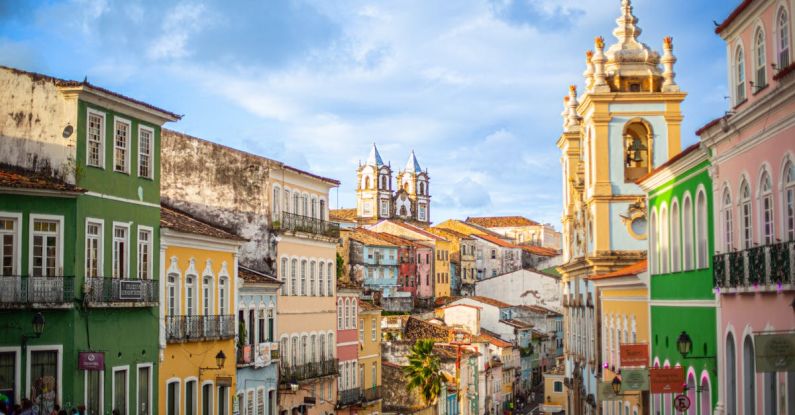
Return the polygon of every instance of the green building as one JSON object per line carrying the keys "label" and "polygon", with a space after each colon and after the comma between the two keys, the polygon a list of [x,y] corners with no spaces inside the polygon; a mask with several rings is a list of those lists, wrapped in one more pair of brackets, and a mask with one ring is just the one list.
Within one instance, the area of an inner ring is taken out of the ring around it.
{"label": "green building", "polygon": [[159,246],[160,194],[160,128],[165,122],[178,120],[180,116],[84,82],[68,81],[0,66],[0,246],[0,394],[15,403],[29,397],[43,414],[57,404],[67,409],[85,404],[88,414],[111,413],[115,408],[122,414],[156,414],[157,389],[153,383],[157,376],[159,325],[158,321],[160,252]]}
{"label": "green building", "polygon": [[[709,170],[710,164],[707,152],[696,143],[639,180],[639,185],[647,193],[649,226],[648,250],[650,281],[651,358],[652,366],[663,367],[681,365],[685,369],[686,391],[696,415],[711,415],[718,396],[716,357],[716,307],[712,281],[713,222],[712,217],[713,193]],[[670,415],[675,413],[672,407],[673,394],[652,394],[652,413]],[[692,343],[692,350],[683,356],[679,349],[680,338],[686,335]]]}

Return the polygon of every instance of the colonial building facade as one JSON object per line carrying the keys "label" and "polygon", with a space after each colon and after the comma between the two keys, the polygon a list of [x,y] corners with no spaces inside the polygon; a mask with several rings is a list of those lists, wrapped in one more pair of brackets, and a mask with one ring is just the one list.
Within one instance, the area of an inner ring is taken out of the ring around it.
{"label": "colonial building facade", "polygon": [[580,98],[574,85],[565,100],[563,132],[556,143],[562,152],[563,185],[563,248],[564,262],[558,269],[561,273],[566,334],[565,348],[566,384],[568,391],[567,413],[594,414],[598,411],[596,384],[601,379],[600,320],[599,299],[589,276],[611,272],[642,260],[646,254],[645,196],[634,182],[680,151],[681,103],[685,95],[674,82],[672,44],[671,38],[664,39],[662,56],[637,39],[641,31],[629,0],[623,0],[613,34],[618,41],[606,50],[604,40],[596,37],[594,51],[586,53],[585,90]]}

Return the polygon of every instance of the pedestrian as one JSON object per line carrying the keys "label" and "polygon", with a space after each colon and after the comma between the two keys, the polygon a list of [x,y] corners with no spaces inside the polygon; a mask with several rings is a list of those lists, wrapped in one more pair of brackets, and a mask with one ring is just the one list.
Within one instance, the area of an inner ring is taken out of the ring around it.
{"label": "pedestrian", "polygon": [[531,391],[531,402],[535,402],[535,391]]}

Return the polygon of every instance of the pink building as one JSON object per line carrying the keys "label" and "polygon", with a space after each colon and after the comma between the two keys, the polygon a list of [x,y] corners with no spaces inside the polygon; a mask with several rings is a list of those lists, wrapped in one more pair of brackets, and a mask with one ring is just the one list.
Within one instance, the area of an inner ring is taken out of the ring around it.
{"label": "pink building", "polygon": [[[795,328],[795,278],[793,274],[795,255],[795,70],[792,51],[793,2],[780,0],[744,0],[715,31],[726,41],[732,109],[697,132],[711,153],[714,200],[714,226],[715,238],[714,277],[718,316],[718,357],[719,395],[715,413],[733,415],[795,413],[795,360],[791,356],[780,359],[771,359],[776,352],[766,347],[772,339],[791,344],[783,350],[795,348],[795,338],[791,333]],[[693,354],[700,355],[700,346],[693,344]]]}
{"label": "pink building", "polygon": [[418,300],[425,300],[429,305],[434,296],[433,264],[434,260],[433,248],[430,244],[426,244],[420,241],[414,241],[417,245],[416,254],[417,261],[416,270],[418,280],[416,296]]}
{"label": "pink building", "polygon": [[337,286],[337,352],[339,372],[338,383],[337,409],[340,410],[358,402],[359,398],[360,386],[358,358],[359,343],[358,332],[358,299],[361,291],[357,288]]}

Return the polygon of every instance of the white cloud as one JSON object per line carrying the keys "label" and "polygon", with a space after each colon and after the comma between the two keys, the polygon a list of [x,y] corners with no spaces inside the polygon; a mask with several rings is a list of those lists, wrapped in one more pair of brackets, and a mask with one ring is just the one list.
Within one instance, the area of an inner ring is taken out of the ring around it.
{"label": "white cloud", "polygon": [[190,36],[201,29],[203,25],[209,18],[206,14],[206,9],[204,5],[191,2],[183,2],[178,4],[170,10],[166,11],[161,24],[162,33],[152,41],[147,53],[148,57],[153,60],[166,59],[176,59],[188,57],[191,52],[188,48],[188,43]]}

